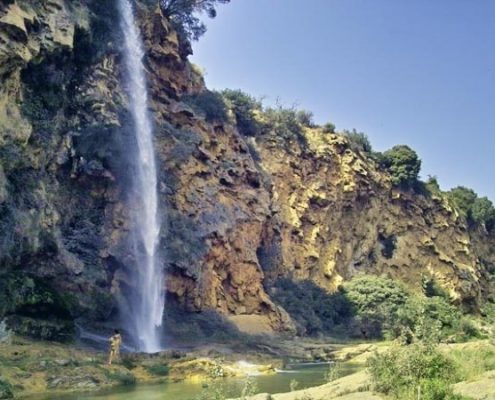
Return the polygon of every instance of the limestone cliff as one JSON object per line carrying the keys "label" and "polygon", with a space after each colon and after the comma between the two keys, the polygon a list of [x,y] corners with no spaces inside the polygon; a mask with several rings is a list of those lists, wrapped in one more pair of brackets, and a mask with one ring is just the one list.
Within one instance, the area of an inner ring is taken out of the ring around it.
{"label": "limestone cliff", "polygon": [[[494,238],[482,231],[473,232],[441,196],[429,196],[393,189],[389,176],[365,155],[352,150],[344,136],[323,133],[319,128],[306,128],[300,137],[281,137],[269,129],[250,139],[239,134],[233,119],[217,122],[207,119],[185,100],[205,90],[202,78],[186,59],[191,47],[177,35],[158,8],[138,3],[138,14],[147,52],[145,60],[152,97],[158,163],[160,204],[164,214],[161,245],[167,278],[168,305],[192,312],[216,310],[246,331],[292,329],[291,317],[268,296],[270,285],[280,277],[311,280],[325,290],[334,291],[343,281],[359,273],[384,274],[399,279],[418,290],[424,276],[434,277],[460,305],[475,309],[486,290],[487,270],[495,265]],[[40,332],[46,320],[52,328],[45,336],[59,338],[77,318],[101,324],[116,316],[116,302],[131,284],[126,270],[131,256],[127,250],[128,223],[127,172],[132,166],[126,157],[126,148],[133,146],[119,51],[120,42],[113,1],[21,0],[0,2],[0,266],[3,279],[0,285],[0,317],[8,314],[12,325],[22,332]],[[20,292],[28,295],[11,297]]]}
{"label": "limestone cliff", "polygon": [[480,257],[493,255],[487,236],[483,240],[486,246],[483,250],[478,248],[465,223],[442,195],[420,195],[412,191],[401,191],[392,186],[389,176],[378,168],[374,161],[360,153],[353,152],[343,136],[325,134],[317,129],[305,131],[305,146],[296,142],[288,149],[284,149],[282,140],[272,135],[264,136],[255,143],[261,157],[259,165],[272,183],[271,196],[277,211],[273,226],[276,233],[264,245],[276,250],[277,262],[271,261],[269,274],[272,278],[289,275],[301,279],[309,279],[329,290],[334,290],[344,281],[359,273],[383,275],[398,279],[419,290],[423,278],[434,278],[459,303],[476,307],[484,288],[486,269]]}

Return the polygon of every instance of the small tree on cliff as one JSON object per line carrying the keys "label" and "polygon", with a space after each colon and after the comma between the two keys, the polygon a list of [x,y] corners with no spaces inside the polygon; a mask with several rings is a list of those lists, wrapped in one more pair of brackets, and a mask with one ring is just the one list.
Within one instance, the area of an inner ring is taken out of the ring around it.
{"label": "small tree on cliff", "polygon": [[495,232],[495,207],[492,202],[486,197],[478,197],[478,194],[474,190],[462,186],[458,186],[447,192],[447,196],[462,216],[465,217],[468,223],[474,225],[483,225],[490,232]]}
{"label": "small tree on cliff", "polygon": [[471,213],[472,218],[475,223],[484,225],[488,231],[493,231],[495,224],[495,208],[492,202],[486,197],[482,197],[476,199],[472,206]]}
{"label": "small tree on cliff", "polygon": [[215,7],[217,3],[227,3],[231,0],[160,0],[160,5],[165,16],[169,18],[174,25],[178,32],[190,40],[198,40],[206,31],[206,25],[198,18],[198,14],[204,13],[211,18],[216,18],[216,11]]}
{"label": "small tree on cliff", "polygon": [[467,220],[471,220],[472,216],[472,207],[474,203],[478,197],[476,192],[469,188],[463,186],[459,186],[452,189],[448,192],[448,196],[462,216],[464,216]]}
{"label": "small tree on cliff", "polygon": [[393,185],[404,187],[404,188],[411,187],[417,182],[419,173],[421,168],[421,161],[416,152],[406,145],[398,145],[383,153],[381,161],[381,165],[388,170],[391,175]]}

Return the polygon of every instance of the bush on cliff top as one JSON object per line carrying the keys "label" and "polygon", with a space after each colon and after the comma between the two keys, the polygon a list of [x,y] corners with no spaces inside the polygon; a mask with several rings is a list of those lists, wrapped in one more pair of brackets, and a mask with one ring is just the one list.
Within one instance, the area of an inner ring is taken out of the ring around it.
{"label": "bush on cliff top", "polygon": [[459,186],[447,192],[447,196],[458,211],[467,221],[471,225],[484,225],[488,231],[493,231],[495,227],[495,208],[492,202],[486,197],[478,197],[477,193],[473,190],[462,186]]}
{"label": "bush on cliff top", "polygon": [[365,133],[359,132],[355,129],[352,129],[352,131],[346,130],[342,132],[347,139],[349,140],[351,149],[356,152],[356,151],[370,154],[374,151],[368,137]]}
{"label": "bush on cliff top", "polygon": [[257,120],[254,113],[262,111],[262,105],[261,101],[257,100],[253,97],[239,90],[230,90],[228,89],[221,92],[227,104],[232,111],[235,117],[237,127],[240,133],[246,136],[255,136],[259,134],[261,130],[261,124]]}
{"label": "bush on cliff top", "polygon": [[390,173],[392,179],[392,183],[397,186],[404,188],[410,188],[417,182],[419,173],[421,168],[421,161],[416,152],[406,145],[398,145],[383,153],[381,156],[380,165]]}
{"label": "bush on cliff top", "polygon": [[228,118],[226,105],[222,96],[219,92],[207,90],[205,90],[197,94],[183,97],[184,102],[191,106],[194,111],[200,114],[204,115],[206,122],[226,122]]}

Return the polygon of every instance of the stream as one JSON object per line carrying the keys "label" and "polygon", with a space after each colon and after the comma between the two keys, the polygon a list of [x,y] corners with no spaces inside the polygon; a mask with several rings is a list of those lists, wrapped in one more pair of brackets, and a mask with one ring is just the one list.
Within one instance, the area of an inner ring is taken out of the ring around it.
{"label": "stream", "polygon": [[[227,397],[239,397],[246,384],[247,378],[226,378],[217,381],[208,387],[203,383],[189,382],[168,383],[151,385],[139,385],[131,387],[103,391],[96,394],[75,394],[56,397],[52,396],[41,397],[37,400],[159,400],[167,399],[180,400],[194,400],[206,391],[211,392],[218,389]],[[289,364],[286,369],[275,374],[255,376],[249,378],[255,387],[255,393],[277,393],[290,391],[291,381],[298,381],[297,390],[320,385],[326,383],[325,376],[332,366],[326,363],[305,363],[301,364]],[[351,374],[357,370],[356,366],[345,364],[343,368],[343,375]]]}

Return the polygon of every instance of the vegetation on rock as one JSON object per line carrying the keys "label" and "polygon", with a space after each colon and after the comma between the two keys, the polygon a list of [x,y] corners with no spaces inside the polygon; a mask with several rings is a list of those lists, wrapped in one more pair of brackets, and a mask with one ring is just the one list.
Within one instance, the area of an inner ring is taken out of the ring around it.
{"label": "vegetation on rock", "polygon": [[353,151],[366,153],[371,155],[373,153],[373,149],[368,137],[365,133],[352,129],[351,131],[345,130],[341,133],[350,141],[350,146]]}
{"label": "vegetation on rock", "polygon": [[[162,10],[174,26],[154,8],[140,8],[156,136],[160,205],[169,205],[161,246],[167,254],[168,294],[180,320],[183,313],[195,313],[188,326],[178,325],[175,329],[187,336],[225,337],[235,335],[235,327],[226,328],[219,314],[242,318],[246,316],[265,318],[269,330],[291,326],[284,313],[273,304],[273,298],[289,313],[301,333],[316,335],[333,334],[376,337],[395,337],[429,319],[441,321],[441,339],[476,336],[474,327],[447,318],[448,312],[463,320],[456,306],[468,303],[474,311],[489,294],[487,272],[495,265],[491,242],[495,217],[491,202],[472,193],[442,193],[437,181],[428,181],[424,192],[408,190],[416,187],[421,163],[416,153],[406,146],[397,146],[381,155],[374,153],[366,135],[355,130],[338,132],[330,122],[318,128],[310,112],[280,105],[265,107],[260,100],[238,90],[208,91],[189,65],[173,26],[191,40],[204,31],[196,13],[215,14],[215,6],[226,1],[162,0]],[[13,88],[13,94],[0,94],[20,112],[7,125],[28,127],[24,136],[3,136],[0,142],[0,259],[2,272],[23,274],[25,279],[15,284],[23,298],[0,296],[0,319],[7,315],[8,328],[48,339],[72,333],[75,315],[95,324],[112,319],[116,300],[130,283],[125,271],[129,261],[125,237],[129,228],[126,177],[134,166],[125,158],[126,147],[136,145],[128,136],[127,96],[119,78],[123,70],[118,53],[113,1],[76,2],[70,8],[55,0],[57,13],[35,1],[31,11],[39,23],[21,40],[9,30],[1,32],[2,88]],[[362,286],[347,280],[359,273],[386,274],[394,281],[407,280],[408,290],[370,277]],[[440,278],[445,294],[429,286],[424,298],[419,293],[427,268]],[[368,287],[380,298],[366,305],[362,300]],[[36,51],[31,60],[18,57]],[[68,312],[62,317],[54,304]],[[451,209],[461,210],[459,219]]]}
{"label": "vegetation on rock", "polygon": [[486,197],[478,197],[477,193],[473,190],[459,185],[458,187],[454,188],[447,192],[447,196],[452,202],[461,215],[471,224],[476,224],[484,226],[489,232],[495,228],[495,208],[492,202]]}
{"label": "vegetation on rock", "polygon": [[453,341],[463,341],[483,336],[468,318],[463,317],[459,310],[449,302],[447,294],[431,280],[425,280],[425,292],[417,294],[412,293],[397,281],[381,277],[364,275],[356,277],[345,283],[336,293],[330,294],[309,281],[295,282],[289,279],[278,280],[271,294],[275,301],[284,307],[293,319],[297,322],[300,333],[312,336],[327,335],[343,337],[376,338],[386,338],[390,339],[402,337],[405,341],[411,341],[414,337],[420,340],[426,340],[437,342],[448,340]]}
{"label": "vegetation on rock", "polygon": [[197,112],[204,115],[206,121],[211,123],[218,122],[226,122],[228,118],[227,113],[227,109],[221,93],[215,91],[205,90],[197,94],[186,96],[182,99]]}
{"label": "vegetation on rock", "polygon": [[197,15],[199,13],[204,13],[211,18],[216,18],[216,8],[217,3],[227,3],[231,0],[159,0],[163,13],[173,22],[176,29],[189,40],[198,40],[206,31],[206,26]]}
{"label": "vegetation on rock", "polygon": [[419,173],[421,168],[421,161],[416,152],[406,145],[398,145],[383,153],[380,160],[381,165],[390,173],[393,184],[400,187],[406,188],[411,187],[417,182]]}
{"label": "vegetation on rock", "polygon": [[229,107],[232,111],[235,117],[235,123],[240,133],[246,136],[255,136],[259,134],[262,128],[261,122],[257,120],[256,115],[262,111],[262,105],[261,101],[257,100],[253,97],[239,90],[231,90],[227,89],[221,92]]}

